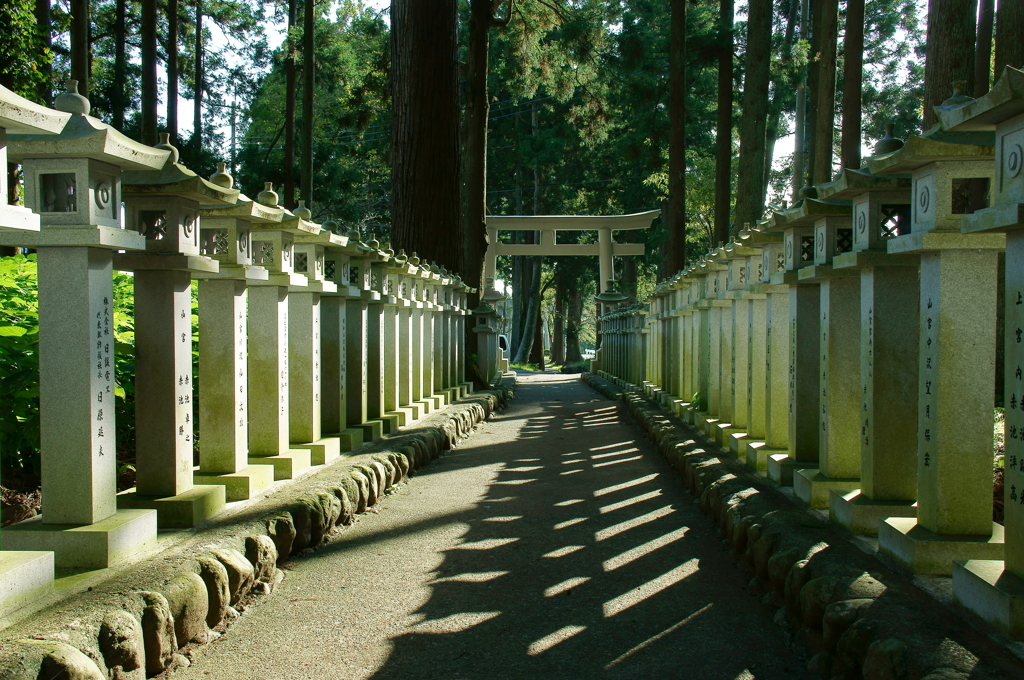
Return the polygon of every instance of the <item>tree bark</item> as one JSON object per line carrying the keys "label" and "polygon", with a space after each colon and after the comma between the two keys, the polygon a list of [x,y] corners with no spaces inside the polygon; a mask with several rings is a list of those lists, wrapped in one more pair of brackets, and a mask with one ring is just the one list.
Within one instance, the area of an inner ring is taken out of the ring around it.
{"label": "tree bark", "polygon": [[486,235],[486,157],[489,107],[487,89],[489,36],[493,16],[494,0],[470,0],[465,91],[464,146],[464,173],[465,187],[464,220],[466,263],[465,279],[470,286],[483,290],[483,262],[487,248]]}
{"label": "tree bark", "polygon": [[[50,48],[52,44],[52,29],[50,0],[36,0],[35,7],[35,16],[43,48]],[[52,66],[49,62],[40,66],[44,76],[44,81],[38,86],[38,95],[41,102],[48,106],[52,106]]]}
{"label": "tree bark", "polygon": [[306,202],[307,207],[311,207],[313,199],[313,170],[314,166],[313,151],[315,78],[315,53],[314,49],[315,25],[315,9],[314,0],[304,0],[303,52],[303,90],[302,113],[303,119],[300,175],[301,183],[301,196]]}
{"label": "tree bark", "polygon": [[286,40],[287,50],[285,61],[285,75],[286,79],[285,92],[284,170],[283,205],[290,210],[295,208],[295,155],[296,103],[297,85],[295,55],[297,49],[294,43],[294,31],[297,25],[298,0],[288,0],[288,36]]}
{"label": "tree bark", "polygon": [[[804,141],[805,149],[804,179],[800,186],[814,185],[815,152],[817,139],[816,133],[819,116],[818,112],[819,68],[819,62],[821,47],[821,18],[823,14],[820,5],[823,0],[806,0],[810,14],[809,20],[810,30],[809,40],[810,56],[808,67],[808,79],[805,95],[806,108]],[[794,196],[795,201],[799,196]]]}
{"label": "tree bark", "polygon": [[733,53],[734,49],[733,30],[734,0],[720,0],[718,78],[716,142],[715,210],[714,224],[715,242],[729,242],[729,222],[731,198],[731,157],[733,88]]}
{"label": "tree bark", "polygon": [[178,134],[178,0],[167,0],[167,22],[168,26],[167,43],[167,130],[171,144],[177,144]]}
{"label": "tree bark", "polygon": [[115,7],[114,42],[114,65],[112,89],[110,100],[112,104],[112,126],[121,132],[124,128],[126,102],[124,85],[126,78],[126,0],[117,0]]}
{"label": "tree bark", "polygon": [[669,178],[667,211],[663,217],[669,228],[668,272],[674,273],[685,268],[686,256],[686,106],[686,0],[671,0],[671,19],[669,65]]}
{"label": "tree bark", "polygon": [[203,7],[202,0],[196,0],[195,15],[195,63],[194,86],[193,135],[192,141],[196,150],[201,150],[203,145],[202,138],[202,103],[204,87],[204,47],[202,21],[203,15]]}
{"label": "tree bark", "polygon": [[933,108],[952,96],[954,81],[967,81],[966,93],[973,92],[977,0],[929,0],[925,73],[925,85],[923,129],[928,130],[938,121]]}
{"label": "tree bark", "polygon": [[[71,23],[70,38],[71,68],[71,77],[78,81],[79,93],[84,96],[89,97],[91,51],[90,46],[90,0],[70,0]],[[146,0],[153,2],[155,7],[155,0]],[[145,10],[146,1],[142,5]]]}
{"label": "tree bark", "polygon": [[1020,69],[1024,69],[1024,4],[1018,0],[999,0],[998,4],[995,49],[995,77],[999,76],[1007,65]]}
{"label": "tree bark", "polygon": [[[780,135],[782,123],[782,103],[783,91],[791,87],[789,82],[774,82],[773,92],[769,109],[769,117],[766,129],[765,160],[760,203],[764,205],[767,199],[767,194],[774,157],[774,151],[775,145]],[[782,59],[784,63],[789,61],[792,57],[793,41],[800,4],[798,0],[790,0],[790,9],[787,16],[787,20],[782,49]]]}
{"label": "tree bark", "polygon": [[394,0],[391,7],[392,75],[393,116],[391,142],[392,164],[392,227],[393,247],[414,251],[456,273],[465,272],[464,229],[461,217],[461,168],[459,126],[460,110],[459,106],[457,0]]}
{"label": "tree bark", "polygon": [[814,175],[813,184],[828,182],[832,179],[833,159],[833,148],[835,133],[835,110],[836,64],[838,33],[838,0],[822,0],[814,6],[816,13],[820,13],[820,39],[819,43],[820,57],[818,64],[817,89],[815,96],[817,104],[816,109],[813,171]]}
{"label": "tree bark", "polygon": [[554,316],[552,324],[552,340],[550,358],[552,365],[565,364],[565,300],[567,292],[566,277],[563,271],[559,271],[556,275],[554,306]]}
{"label": "tree bark", "polygon": [[[800,189],[804,186],[808,154],[808,105],[807,101],[808,77],[813,74],[814,70],[809,64],[801,70],[796,95],[795,128],[795,141],[794,164],[792,182],[792,195],[791,199],[794,203],[798,200]],[[805,41],[808,37],[809,7],[810,0],[801,0],[800,39]]]}
{"label": "tree bark", "polygon": [[994,15],[994,0],[979,0],[979,8],[975,60],[974,97],[980,97],[987,93],[990,87],[990,73],[992,54],[992,46]]}
{"label": "tree bark", "polygon": [[566,364],[578,363],[582,361],[582,356],[580,348],[579,337],[582,324],[582,297],[579,284],[569,287],[567,306],[567,315],[565,333],[565,351],[564,360]]}
{"label": "tree bark", "polygon": [[861,162],[863,57],[864,43],[864,20],[865,4],[864,0],[847,0],[846,31],[844,42],[844,61],[841,148],[841,167],[858,169]]}
{"label": "tree bark", "polygon": [[158,108],[157,75],[157,0],[142,0],[141,11],[141,56],[142,62],[141,85],[141,140],[143,144],[153,145],[157,143]]}
{"label": "tree bark", "polygon": [[747,30],[746,69],[743,91],[743,114],[740,120],[740,146],[738,166],[734,235],[747,223],[753,225],[760,218],[764,210],[761,194],[765,164],[766,125],[768,114],[773,10],[772,0],[749,0]]}

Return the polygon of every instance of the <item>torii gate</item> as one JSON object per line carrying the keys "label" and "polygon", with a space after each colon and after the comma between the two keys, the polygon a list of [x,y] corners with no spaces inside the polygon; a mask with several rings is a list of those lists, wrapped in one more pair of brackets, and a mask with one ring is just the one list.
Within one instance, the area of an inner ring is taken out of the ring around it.
{"label": "torii gate", "polygon": [[[612,238],[612,230],[646,230],[660,214],[660,209],[625,215],[598,216],[594,215],[497,216],[488,216],[486,220],[489,244],[485,260],[485,279],[495,279],[497,255],[540,256],[600,256],[599,292],[604,292],[608,281],[613,279],[613,260],[614,256],[643,255],[645,251],[643,244],[616,244]],[[589,230],[598,231],[599,239],[597,244],[557,244],[556,231],[580,231]],[[541,231],[540,244],[510,244],[498,243],[497,231]]]}

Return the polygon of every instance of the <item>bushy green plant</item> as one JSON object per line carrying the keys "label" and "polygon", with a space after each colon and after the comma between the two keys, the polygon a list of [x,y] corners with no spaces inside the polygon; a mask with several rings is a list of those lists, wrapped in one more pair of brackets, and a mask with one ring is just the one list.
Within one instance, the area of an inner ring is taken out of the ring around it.
{"label": "bushy green plant", "polygon": [[[30,476],[38,475],[40,467],[39,393],[37,268],[35,255],[16,255],[0,258],[0,467],[21,471]],[[114,273],[115,385],[119,459],[134,458],[134,328],[133,309],[134,301],[132,276],[121,273]]]}

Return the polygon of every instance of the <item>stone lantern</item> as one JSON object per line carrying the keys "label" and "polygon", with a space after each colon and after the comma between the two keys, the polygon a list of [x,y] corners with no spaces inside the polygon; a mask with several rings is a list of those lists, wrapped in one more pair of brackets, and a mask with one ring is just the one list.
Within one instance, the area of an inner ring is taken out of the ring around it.
{"label": "stone lantern", "polygon": [[114,410],[114,340],[112,262],[115,250],[146,250],[145,237],[120,227],[121,170],[158,170],[163,168],[170,152],[141,145],[88,115],[89,101],[76,93],[77,83],[70,81],[68,91],[57,97],[56,108],[70,115],[59,135],[12,135],[8,137],[9,161],[22,163],[28,207],[40,213],[40,231],[0,232],[2,243],[38,249],[39,311],[40,414],[43,514],[4,530],[4,548],[15,550],[52,550],[56,567],[101,568],[126,561],[147,550],[156,538],[156,511],[116,509],[116,452]]}
{"label": "stone lantern", "polygon": [[396,254],[389,248],[384,251],[388,256],[386,263],[386,274],[383,341],[384,345],[384,416],[396,418],[399,426],[408,426],[417,418],[417,409],[411,406],[412,398],[411,383],[412,373],[411,310],[410,288],[407,284],[407,278],[411,272],[404,250]]}
{"label": "stone lantern", "polygon": [[323,231],[316,235],[303,235],[296,237],[299,243],[315,242],[324,248],[324,278],[334,284],[335,291],[321,293],[321,419],[322,437],[338,439],[340,451],[351,451],[363,444],[363,429],[348,426],[348,380],[347,319],[349,307],[361,305],[361,290],[350,282],[352,254],[358,252],[349,235],[342,234],[340,225],[331,219],[321,225]]}
{"label": "stone lantern", "polygon": [[[274,467],[268,464],[249,465],[248,351],[248,303],[250,282],[267,282],[270,274],[261,266],[252,264],[252,226],[279,224],[285,214],[282,208],[267,206],[240,194],[237,203],[229,206],[203,207],[200,211],[200,247],[203,254],[218,261],[219,272],[198,274],[199,320],[199,414],[202,436],[199,471],[192,476],[196,484],[220,484],[224,486],[227,502],[249,499],[274,482]],[[210,180],[221,185],[232,186],[233,180],[221,168]]]}
{"label": "stone lantern", "polygon": [[119,495],[119,507],[157,509],[160,527],[186,528],[205,521],[225,504],[225,488],[220,485],[193,485],[194,418],[192,361],[191,282],[194,275],[218,272],[219,262],[200,253],[200,206],[231,206],[237,202],[238,190],[205,180],[178,162],[178,153],[163,134],[160,145],[172,153],[161,170],[126,172],[122,179],[127,226],[146,237],[146,253],[125,253],[115,257],[116,268],[133,272],[136,346],[136,441],[137,479],[135,492]]}
{"label": "stone lantern", "polygon": [[498,316],[496,310],[485,301],[481,301],[477,308],[472,311],[475,320],[473,330],[477,335],[477,365],[485,381],[489,384],[493,383],[497,376],[498,372],[499,349],[497,339],[498,331],[497,322]]}
{"label": "stone lantern", "polygon": [[[951,132],[937,127],[922,136],[911,136],[899,151],[865,160],[873,175],[912,175],[910,232],[887,240],[887,253],[920,256],[918,350],[911,359],[917,362],[917,517],[890,517],[878,522],[879,553],[918,574],[950,575],[953,559],[1001,559],[1003,555],[1003,527],[992,522],[992,414],[994,405],[998,262],[1006,241],[1002,233],[960,233],[961,218],[990,205],[994,149],[993,132]],[[970,362],[963,361],[964,352],[970,353]]]}
{"label": "stone lantern", "polygon": [[[911,175],[907,174],[874,175],[866,169],[845,169],[835,181],[818,187],[819,195],[826,200],[851,200],[853,220],[853,250],[833,257],[834,270],[858,272],[861,309],[859,328],[860,358],[857,430],[861,481],[858,489],[844,492],[836,488],[829,493],[830,516],[857,534],[876,535],[879,520],[886,517],[913,517],[916,513],[916,445],[917,427],[916,362],[919,308],[918,255],[888,255],[885,247],[891,239],[910,232]],[[886,140],[875,150],[890,153],[903,145],[898,140]]]}
{"label": "stone lantern", "polygon": [[349,298],[346,304],[346,398],[348,427],[358,429],[362,432],[364,441],[373,441],[383,435],[383,422],[379,419],[371,418],[369,410],[369,396],[372,386],[367,387],[372,375],[376,385],[381,385],[381,373],[370,362],[371,313],[379,326],[379,314],[376,307],[371,310],[370,304],[380,302],[380,281],[375,289],[373,285],[373,262],[383,259],[377,248],[361,241],[358,230],[353,229],[348,232],[349,264],[349,281],[351,286],[359,292],[357,297]]}
{"label": "stone lantern", "polygon": [[1024,640],[1024,378],[1021,373],[1024,361],[1024,205],[1024,71],[1006,67],[989,94],[958,109],[938,112],[944,129],[956,131],[995,131],[995,168],[993,206],[962,217],[961,228],[962,234],[979,235],[989,233],[1006,234],[1005,331],[1002,341],[1005,351],[1004,411],[1005,415],[1004,494],[1005,555],[1003,560],[969,559],[953,563],[953,592],[955,600],[987,621],[1014,640]]}
{"label": "stone lantern", "polygon": [[[268,269],[268,280],[249,282],[248,323],[248,358],[249,464],[269,464],[275,467],[275,480],[291,479],[312,465],[310,449],[292,446],[290,426],[290,321],[289,296],[292,291],[307,286],[307,277],[294,271],[294,236],[304,234],[318,234],[321,227],[285,210],[281,222],[252,223],[253,263]],[[270,208],[278,208],[278,196],[269,182],[257,198],[258,203]]]}
{"label": "stone lantern", "polygon": [[[30,550],[22,551],[5,550],[0,553],[0,616],[51,592],[54,572],[54,554],[49,551]],[[6,131],[20,134],[47,135],[60,133],[71,116],[67,113],[50,110],[26,100],[0,86],[0,168],[7,168],[7,150]],[[0,232],[39,231],[39,216],[27,208],[7,204],[8,189],[6,171],[0,174]],[[9,547],[4,536],[4,548]]]}

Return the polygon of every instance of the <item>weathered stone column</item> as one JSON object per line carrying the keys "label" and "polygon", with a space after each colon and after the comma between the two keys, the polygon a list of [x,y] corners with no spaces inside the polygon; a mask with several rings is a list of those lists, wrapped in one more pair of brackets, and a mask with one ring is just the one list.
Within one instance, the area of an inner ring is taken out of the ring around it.
{"label": "weathered stone column", "polygon": [[[916,447],[917,425],[917,369],[919,298],[918,257],[885,254],[888,239],[910,231],[910,175],[878,175],[847,169],[833,182],[820,188],[819,195],[830,200],[852,200],[854,251],[834,257],[833,266],[837,269],[856,269],[860,275],[860,427],[859,431],[861,488],[847,492],[830,492],[830,517],[858,534],[876,535],[879,520],[888,517],[912,517],[916,515],[917,464]],[[876,155],[894,150],[882,148]]]}
{"label": "weathered stone column", "polygon": [[[364,441],[370,442],[383,436],[383,423],[369,417],[368,403],[370,371],[369,360],[369,302],[379,299],[379,293],[371,288],[371,263],[364,245],[359,243],[359,256],[353,255],[350,263],[351,283],[360,289],[360,299],[348,299],[346,306],[346,365],[347,423],[350,428],[362,429]],[[358,243],[358,231],[349,231],[350,244]]]}
{"label": "weathered stone column", "polygon": [[388,256],[386,273],[383,342],[384,368],[384,415],[396,421],[399,427],[409,426],[414,421],[414,411],[405,405],[410,399],[408,387],[409,376],[403,372],[409,363],[408,349],[409,337],[408,318],[408,290],[403,281],[407,266],[407,259],[403,253],[397,256],[389,249],[384,252]]}
{"label": "weathered stone column", "polygon": [[958,111],[948,111],[939,119],[949,128],[996,127],[996,149],[994,206],[962,217],[961,230],[966,234],[993,232],[1006,234],[1005,328],[1003,339],[1005,353],[1004,410],[1005,416],[1004,495],[1005,561],[991,560],[955,561],[953,568],[953,594],[957,602],[974,612],[1014,640],[1024,640],[1024,512],[1024,353],[1024,171],[1024,116],[1019,115],[1024,108],[1024,72],[1007,67],[990,93]]}
{"label": "weathered stone column", "polygon": [[321,295],[321,396],[322,400],[321,423],[325,436],[339,438],[341,451],[353,451],[363,443],[363,430],[348,425],[347,380],[347,323],[348,305],[360,305],[361,290],[352,284],[350,258],[353,253],[358,252],[356,245],[350,244],[348,235],[332,234],[325,253],[325,278],[335,283],[336,293]]}
{"label": "weathered stone column", "polygon": [[873,173],[912,173],[913,206],[911,233],[889,240],[889,254],[920,254],[920,326],[918,396],[918,519],[891,517],[879,523],[879,553],[917,573],[950,575],[953,559],[1001,559],[1003,555],[1003,527],[992,522],[992,461],[997,281],[998,255],[1006,243],[1003,234],[960,234],[960,217],[986,205],[993,176],[992,146],[975,146],[976,136],[947,133],[940,140],[912,136],[899,151],[867,162]]}
{"label": "weathered stone column", "polygon": [[[794,470],[817,467],[819,450],[820,408],[820,291],[817,282],[798,282],[798,269],[813,263],[814,241],[813,226],[805,224],[797,226],[789,223],[788,211],[783,215],[776,214],[769,223],[767,231],[782,232],[784,236],[784,271],[772,274],[770,283],[788,288],[788,344],[783,355],[788,371],[788,449],[786,455],[770,454],[767,460],[768,475],[780,485],[792,485]],[[774,303],[770,322],[774,332],[784,320],[775,315]],[[779,377],[775,371],[775,362],[780,359],[773,342],[772,370],[774,380]],[[772,418],[776,415],[774,398],[772,404]]]}
{"label": "weathered stone column", "polygon": [[224,486],[227,502],[250,499],[274,481],[274,470],[272,465],[248,465],[248,318],[248,280],[268,281],[268,270],[252,264],[251,222],[278,223],[284,214],[282,210],[265,206],[241,196],[235,206],[201,209],[201,247],[203,254],[216,259],[220,265],[218,273],[198,274],[199,322],[199,421],[202,440],[199,471],[192,476],[196,484]]}
{"label": "weathered stone column", "polygon": [[729,245],[724,251],[722,260],[728,268],[726,274],[726,289],[721,296],[732,305],[723,316],[731,321],[726,332],[726,343],[731,349],[723,359],[727,363],[728,382],[723,382],[724,399],[729,401],[729,421],[717,423],[713,431],[716,443],[725,450],[733,450],[733,436],[744,437],[749,421],[748,391],[749,387],[749,302],[744,296],[748,285],[746,259],[754,254],[753,250],[738,243]]}
{"label": "weathered stone column", "polygon": [[387,290],[386,262],[389,256],[379,250],[379,243],[371,237],[367,245],[370,249],[368,263],[370,270],[370,285],[374,298],[368,303],[367,314],[367,410],[369,421],[379,421],[384,434],[396,432],[399,426],[398,416],[385,416],[385,373],[386,339],[384,334],[386,307],[389,297]]}
{"label": "weathered stone column", "polygon": [[850,379],[860,373],[860,281],[856,272],[831,267],[833,255],[853,249],[848,205],[805,199],[799,209],[804,214],[800,221],[815,220],[814,263],[798,271],[799,282],[818,282],[820,290],[819,309],[820,317],[819,372],[818,464],[796,472],[793,485],[796,496],[813,508],[828,508],[830,491],[846,493],[859,487],[860,459],[859,433],[861,400],[859,381]]}
{"label": "weathered stone column", "polygon": [[724,301],[719,300],[720,281],[724,281],[725,266],[709,260],[702,266],[706,279],[703,304],[707,314],[702,320],[702,329],[704,333],[702,358],[705,365],[702,369],[707,375],[704,393],[705,413],[697,421],[698,426],[707,434],[720,417],[721,397],[722,359],[721,355],[722,343],[722,310],[725,305]]}
{"label": "weathered stone column", "polygon": [[[54,556],[52,552],[35,550],[27,551],[4,550],[0,555],[0,617],[51,592],[54,573]],[[57,112],[34,104],[0,86],[0,168],[7,168],[7,146],[6,135],[8,128],[12,133],[46,136],[59,133],[71,116],[67,113]],[[40,232],[40,217],[27,208],[8,204],[7,173],[0,173],[0,237],[5,246],[17,239],[20,232]]]}
{"label": "weathered stone column", "polygon": [[[39,341],[42,515],[3,529],[3,546],[6,551],[52,551],[52,564],[44,555],[28,554],[3,559],[17,573],[30,564],[39,571],[8,597],[31,597],[45,591],[53,573],[48,567],[103,568],[130,560],[149,549],[156,539],[156,512],[152,510],[117,510],[116,499],[112,253],[117,250],[145,250],[144,236],[121,228],[119,201],[122,169],[155,170],[163,167],[170,153],[138,144],[88,115],[89,101],[74,92],[78,84],[70,80],[68,92],[57,97],[56,107],[64,113],[52,113],[0,89],[4,103],[1,127],[23,131],[28,135],[7,140],[8,161],[21,163],[25,181],[25,204],[40,215],[40,230],[0,231],[1,244],[35,248],[38,252]],[[6,207],[2,216],[14,216],[15,227],[34,226],[32,215]]]}
{"label": "weathered stone column", "polygon": [[[275,469],[275,480],[292,479],[312,465],[310,450],[291,447],[290,418],[289,291],[306,284],[307,278],[294,272],[294,235],[299,234],[317,234],[320,230],[318,226],[286,213],[281,224],[253,225],[254,262],[269,270],[268,282],[252,282],[249,292],[248,383],[249,407],[249,455],[251,464],[272,464]],[[277,195],[268,184],[257,200],[264,205],[277,208]]]}

